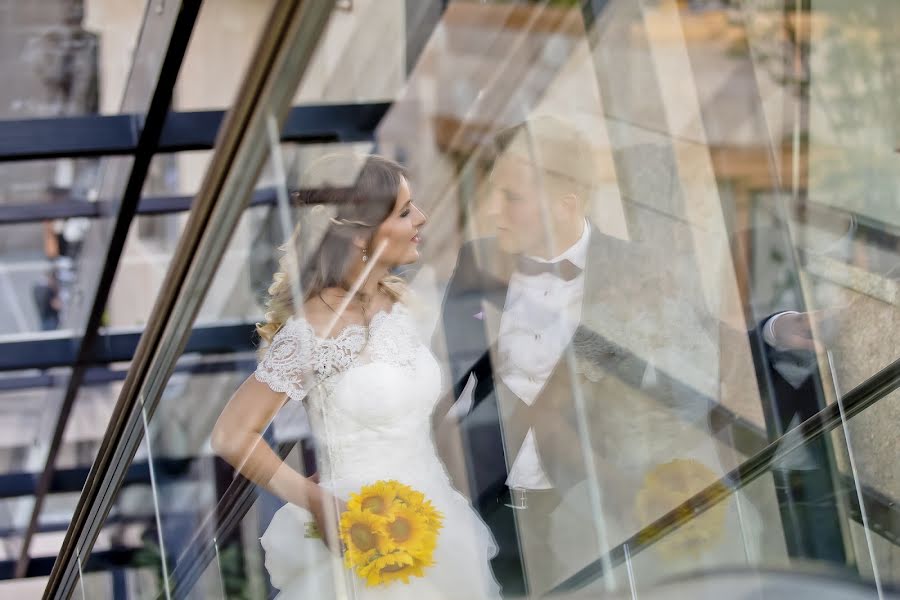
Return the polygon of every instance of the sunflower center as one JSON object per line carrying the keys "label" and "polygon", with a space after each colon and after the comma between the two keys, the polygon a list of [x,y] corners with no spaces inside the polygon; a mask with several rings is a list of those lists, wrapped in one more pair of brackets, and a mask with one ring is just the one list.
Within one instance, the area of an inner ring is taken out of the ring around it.
{"label": "sunflower center", "polygon": [[350,527],[349,531],[350,537],[354,545],[360,550],[365,552],[374,548],[376,544],[376,535],[366,524],[355,524]]}
{"label": "sunflower center", "polygon": [[398,572],[406,568],[406,565],[392,564],[381,568],[381,572],[386,573],[393,573]]}
{"label": "sunflower center", "polygon": [[362,509],[370,511],[376,514],[382,514],[385,510],[385,503],[383,498],[379,496],[371,496],[364,499],[361,504]]}
{"label": "sunflower center", "polygon": [[389,525],[389,530],[392,538],[398,542],[403,542],[409,539],[411,531],[411,526],[408,520],[402,518],[398,518]]}

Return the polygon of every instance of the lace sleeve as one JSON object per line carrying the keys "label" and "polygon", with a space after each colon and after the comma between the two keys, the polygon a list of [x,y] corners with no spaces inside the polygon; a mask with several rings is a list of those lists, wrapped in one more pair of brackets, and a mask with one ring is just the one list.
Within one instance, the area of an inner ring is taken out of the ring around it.
{"label": "lace sleeve", "polygon": [[266,384],[274,391],[287,393],[289,398],[300,401],[306,396],[307,391],[304,385],[304,378],[311,368],[310,362],[312,338],[305,326],[291,319],[276,334],[255,372],[256,379]]}

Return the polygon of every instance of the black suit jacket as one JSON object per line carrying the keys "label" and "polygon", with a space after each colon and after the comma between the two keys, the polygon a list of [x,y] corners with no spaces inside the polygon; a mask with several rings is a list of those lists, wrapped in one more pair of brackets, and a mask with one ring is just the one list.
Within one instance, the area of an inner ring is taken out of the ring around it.
{"label": "black suit jacket", "polygon": [[[630,339],[647,338],[655,329],[664,331],[663,341],[653,340],[656,349],[674,350],[681,340],[677,331],[667,333],[659,290],[675,290],[667,266],[654,259],[650,250],[642,245],[610,237],[592,228],[584,276],[584,296],[581,323],[528,414],[544,470],[559,492],[589,476],[584,451],[592,453],[596,477],[603,483],[618,484],[615,455],[628,449],[614,441],[625,426],[650,432],[662,422],[685,421],[705,426],[710,399],[658,368],[652,385],[644,381],[648,363],[647,344],[631,344]],[[463,389],[472,374],[476,379],[473,408],[463,420],[461,431],[468,464],[469,485],[478,506],[490,506],[504,489],[514,450],[504,440],[504,426],[493,370],[494,350],[491,345],[507,295],[515,258],[500,251],[494,239],[481,239],[463,245],[445,296],[441,313],[453,386],[435,416],[439,420]],[[578,434],[580,419],[586,426],[588,440]],[[697,311],[688,305],[684,311]],[[631,402],[633,394],[641,399]]]}

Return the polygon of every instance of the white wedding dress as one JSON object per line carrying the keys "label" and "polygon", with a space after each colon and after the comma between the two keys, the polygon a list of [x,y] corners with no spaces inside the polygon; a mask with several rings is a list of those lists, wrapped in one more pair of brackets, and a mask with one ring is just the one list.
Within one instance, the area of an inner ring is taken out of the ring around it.
{"label": "white wedding dress", "polygon": [[286,392],[291,399],[304,402],[316,442],[320,483],[345,500],[362,486],[380,480],[395,479],[424,493],[445,516],[434,555],[435,565],[426,569],[425,576],[373,588],[343,566],[341,559],[328,551],[320,540],[304,538],[304,528],[312,515],[291,503],[278,510],[261,539],[267,570],[281,600],[341,597],[369,599],[464,599],[499,598],[499,588],[488,565],[497,549],[490,532],[464,496],[452,487],[447,473],[437,455],[431,433],[431,414],[441,391],[441,372],[435,357],[422,342],[408,307],[397,302],[390,311],[376,314],[368,327],[349,325],[332,338],[319,338],[306,320],[291,318],[276,335],[256,371],[256,378],[278,392]]}

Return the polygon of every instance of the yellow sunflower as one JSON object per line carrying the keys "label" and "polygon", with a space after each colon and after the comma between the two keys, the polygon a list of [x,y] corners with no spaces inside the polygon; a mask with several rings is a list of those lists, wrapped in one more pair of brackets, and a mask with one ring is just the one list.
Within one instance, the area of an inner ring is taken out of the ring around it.
{"label": "yellow sunflower", "polygon": [[410,577],[423,577],[425,568],[434,565],[433,557],[437,544],[438,531],[442,526],[443,516],[422,493],[395,480],[376,482],[351,495],[347,509],[341,517],[341,538],[345,548],[345,565],[356,572],[370,586],[381,585],[400,580],[407,584]]}
{"label": "yellow sunflower", "polygon": [[388,481],[395,493],[396,498],[400,503],[412,506],[418,506],[425,502],[425,496],[420,492],[410,487],[395,480]]}
{"label": "yellow sunflower", "polygon": [[425,568],[433,563],[429,560],[419,559],[403,551],[396,551],[387,555],[377,558],[359,570],[359,574],[365,578],[368,586],[385,585],[399,580],[409,584],[410,577],[423,577]]}
{"label": "yellow sunflower", "polygon": [[393,549],[390,539],[385,529],[385,520],[377,515],[369,512],[356,510],[347,510],[342,515],[340,521],[340,530],[341,538],[345,547],[345,563],[349,566],[365,565],[374,557],[388,552]]}
{"label": "yellow sunflower", "polygon": [[396,492],[390,482],[380,481],[373,484],[365,486],[356,494],[352,494],[348,504],[348,510],[354,511],[367,512],[382,516],[387,515],[396,498]]}
{"label": "yellow sunflower", "polygon": [[433,504],[428,500],[424,500],[417,508],[418,512],[424,517],[429,526],[436,532],[442,527],[443,518],[443,514],[435,508]]}
{"label": "yellow sunflower", "polygon": [[394,509],[392,517],[385,525],[385,530],[393,546],[405,550],[410,553],[421,558],[426,553],[431,553],[436,545],[436,532],[430,527],[426,518],[413,508],[408,506],[400,506]]}
{"label": "yellow sunflower", "polygon": [[687,556],[696,557],[722,537],[728,506],[728,502],[719,502],[695,518],[691,518],[693,511],[688,507],[680,505],[717,480],[716,473],[698,461],[691,459],[675,459],[650,469],[635,499],[635,515],[641,524],[649,524],[667,512],[677,508],[680,525],[677,530],[658,541],[654,546],[666,559],[675,559]]}

